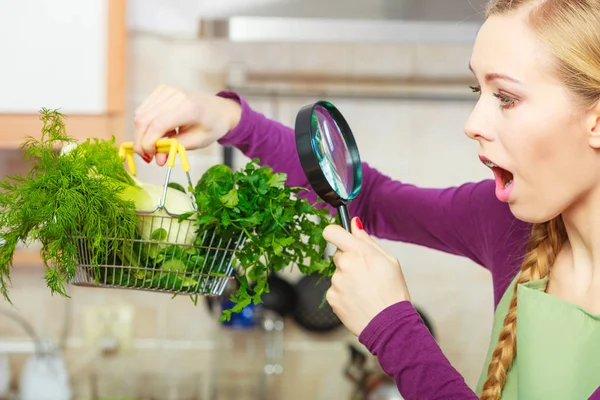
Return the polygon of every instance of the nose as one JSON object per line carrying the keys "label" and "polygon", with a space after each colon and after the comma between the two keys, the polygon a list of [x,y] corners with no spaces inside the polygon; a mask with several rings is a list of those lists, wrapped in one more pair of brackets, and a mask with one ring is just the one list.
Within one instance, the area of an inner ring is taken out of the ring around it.
{"label": "nose", "polygon": [[492,140],[492,135],[488,128],[486,128],[484,122],[485,120],[481,102],[480,100],[475,106],[466,123],[464,129],[466,135],[471,139],[479,141],[483,140],[488,141]]}

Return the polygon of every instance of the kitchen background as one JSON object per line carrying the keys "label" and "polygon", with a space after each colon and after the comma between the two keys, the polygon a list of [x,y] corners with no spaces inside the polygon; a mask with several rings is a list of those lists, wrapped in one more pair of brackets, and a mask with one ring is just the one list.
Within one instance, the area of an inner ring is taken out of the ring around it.
{"label": "kitchen background", "polygon": [[[467,67],[474,37],[482,17],[483,0],[379,0],[375,1],[215,0],[54,0],[25,0],[0,3],[0,45],[4,61],[0,66],[0,177],[27,171],[18,147],[23,135],[39,134],[38,108],[60,108],[68,117],[69,132],[80,137],[116,135],[118,141],[132,140],[134,110],[158,84],[168,84],[192,92],[214,93],[227,88],[239,91],[255,109],[292,127],[299,107],[320,98],[331,100],[343,112],[354,132],[363,159],[392,177],[421,186],[444,187],[490,177],[488,171],[476,160],[476,144],[464,137],[463,126],[476,100],[467,86],[473,82]],[[188,298],[153,293],[69,287],[70,299],[52,296],[44,281],[44,270],[34,245],[16,255],[10,294],[14,304],[0,303],[0,399],[3,382],[37,400],[49,398],[31,391],[34,386],[47,395],[51,391],[35,358],[29,326],[46,345],[62,348],[72,398],[243,399],[350,399],[355,385],[343,374],[350,360],[349,343],[366,352],[343,328],[323,333],[306,331],[291,318],[284,319],[282,357],[277,359],[278,334],[260,328],[237,330],[222,326],[203,300],[195,306]],[[492,289],[489,273],[468,260],[415,246],[381,241],[384,247],[400,259],[414,302],[427,318],[444,353],[472,387],[476,384],[487,348],[492,316]],[[193,176],[198,177],[210,166],[224,161],[224,149],[216,145],[189,154]],[[164,170],[137,162],[142,179],[161,184]],[[240,153],[233,150],[233,163],[237,168],[248,160]],[[295,285],[301,275],[288,271],[283,278]],[[61,372],[60,364],[53,364],[52,372]],[[368,365],[377,368],[371,356]]]}

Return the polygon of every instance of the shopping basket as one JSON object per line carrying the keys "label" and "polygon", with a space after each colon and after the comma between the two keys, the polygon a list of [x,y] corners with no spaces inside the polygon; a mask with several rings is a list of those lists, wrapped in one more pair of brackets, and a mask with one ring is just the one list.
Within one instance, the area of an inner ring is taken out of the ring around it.
{"label": "shopping basket", "polygon": [[[235,254],[243,245],[245,238],[243,231],[236,232],[225,237],[219,236],[214,229],[199,231],[193,216],[180,220],[180,215],[169,212],[166,205],[171,175],[178,154],[183,171],[186,173],[189,187],[189,194],[194,210],[197,210],[190,173],[190,168],[185,149],[177,139],[160,139],[157,143],[157,152],[168,153],[166,176],[162,193],[154,210],[136,210],[138,232],[152,232],[150,237],[139,236],[135,238],[108,238],[106,242],[117,251],[108,251],[101,261],[91,253],[88,243],[93,239],[80,236],[73,238],[77,245],[77,257],[76,273],[71,282],[74,286],[79,286],[154,291],[175,294],[218,296],[222,294],[229,280],[234,278],[234,262]],[[136,176],[136,169],[132,142],[127,142],[120,146],[119,153],[127,162],[130,174]]]}

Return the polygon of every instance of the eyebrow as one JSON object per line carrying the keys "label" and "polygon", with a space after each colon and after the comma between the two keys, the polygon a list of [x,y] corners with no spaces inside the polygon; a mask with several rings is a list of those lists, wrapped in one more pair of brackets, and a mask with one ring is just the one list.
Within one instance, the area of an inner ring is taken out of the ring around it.
{"label": "eyebrow", "polygon": [[[519,84],[522,83],[518,80],[507,75],[498,73],[489,73],[485,75],[485,78],[486,82],[492,81],[497,79],[501,79],[509,81],[515,83]],[[469,71],[470,70],[475,74],[471,64],[469,63],[468,68],[469,66]]]}

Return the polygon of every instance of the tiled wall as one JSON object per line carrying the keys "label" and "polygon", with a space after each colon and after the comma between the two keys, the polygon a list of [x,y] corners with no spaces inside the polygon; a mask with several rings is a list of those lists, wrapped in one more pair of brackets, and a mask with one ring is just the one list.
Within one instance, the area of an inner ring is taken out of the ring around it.
{"label": "tiled wall", "polygon": [[[460,77],[468,76],[467,65],[470,51],[468,47],[389,45],[326,45],[302,44],[286,45],[210,43],[195,41],[176,41],[145,34],[131,34],[130,46],[128,105],[130,118],[135,107],[161,82],[192,91],[215,92],[223,88],[227,67],[233,63],[243,63],[252,70],[329,72],[343,74],[382,74]],[[420,102],[340,99],[335,103],[343,110],[355,133],[363,159],[395,178],[424,186],[447,186],[489,177],[476,160],[476,147],[461,132],[473,102]],[[179,346],[180,350],[138,349],[130,356],[103,361],[106,368],[117,375],[122,371],[197,371],[207,380],[215,355],[214,338],[219,336],[218,326],[202,304],[194,307],[188,299],[143,293],[72,288],[70,304],[71,325],[69,358],[71,370],[79,375],[75,382],[81,382],[92,359],[89,351],[81,348],[82,324],[85,307],[98,304],[129,304],[135,307],[135,336],[139,339],[159,339],[162,346]],[[480,372],[488,341],[492,314],[491,279],[486,271],[467,260],[418,247],[388,242],[382,242],[402,263],[414,302],[431,318],[443,351],[471,385],[475,385]],[[298,364],[288,365],[284,379],[284,399],[348,399],[349,387],[342,374],[347,355],[345,343],[354,340],[343,333],[322,337],[307,334],[294,329],[287,334],[288,344],[287,360],[294,360]],[[14,271],[12,297],[18,310],[46,337],[55,338],[60,334],[67,301],[50,295],[44,284],[41,270],[33,268],[18,268]],[[307,99],[277,100],[277,115],[272,114],[273,100],[249,97],[251,106],[292,126],[296,111]],[[222,160],[220,147],[214,146],[190,154],[193,172],[199,175],[207,167]],[[23,330],[3,320],[0,324],[0,337],[24,338]],[[162,176],[153,166],[141,166],[140,177],[160,183]],[[0,174],[12,173],[14,163],[2,162]],[[137,346],[158,346],[154,340],[140,340]],[[236,164],[241,164],[245,159],[236,152]],[[13,362],[18,366],[23,358],[13,357]]]}

